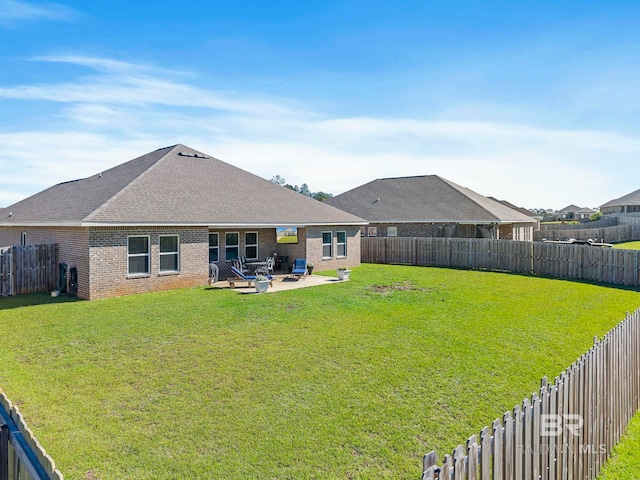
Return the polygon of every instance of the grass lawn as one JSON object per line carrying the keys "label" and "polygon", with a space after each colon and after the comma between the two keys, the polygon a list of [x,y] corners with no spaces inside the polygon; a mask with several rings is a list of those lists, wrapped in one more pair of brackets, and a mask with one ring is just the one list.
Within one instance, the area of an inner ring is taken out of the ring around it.
{"label": "grass lawn", "polygon": [[613,248],[621,249],[625,249],[640,250],[640,241],[630,241],[632,242],[628,242],[617,244],[615,244]]}
{"label": "grass lawn", "polygon": [[623,480],[636,479],[640,478],[640,447],[640,413],[637,413],[631,422],[626,432],[619,443],[613,450],[612,454],[609,460],[602,470],[598,480]]}
{"label": "grass lawn", "polygon": [[636,290],[496,273],[417,267],[366,265],[353,269],[349,282],[263,295],[240,295],[232,291],[197,288],[88,302],[54,299],[42,294],[0,299],[0,335],[5,346],[0,352],[0,385],[21,409],[30,427],[68,479],[173,478],[269,479],[342,478],[419,478],[422,454],[436,448],[441,456],[537,390],[541,376],[555,377],[592,345],[594,335],[601,336],[640,305],[640,293]]}

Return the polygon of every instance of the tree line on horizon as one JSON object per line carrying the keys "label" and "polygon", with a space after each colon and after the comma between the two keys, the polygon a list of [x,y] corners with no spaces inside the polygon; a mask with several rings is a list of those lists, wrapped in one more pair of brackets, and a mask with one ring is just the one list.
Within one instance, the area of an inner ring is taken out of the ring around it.
{"label": "tree line on horizon", "polygon": [[289,189],[314,199],[322,202],[329,198],[333,197],[333,194],[325,192],[320,191],[316,192],[312,192],[306,183],[303,183],[301,186],[288,184],[284,178],[279,175],[274,175],[270,180],[271,182]]}

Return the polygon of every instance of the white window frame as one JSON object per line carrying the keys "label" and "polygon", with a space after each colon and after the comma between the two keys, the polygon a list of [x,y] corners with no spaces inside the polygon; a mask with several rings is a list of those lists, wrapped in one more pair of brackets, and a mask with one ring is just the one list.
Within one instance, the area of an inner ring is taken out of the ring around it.
{"label": "white window frame", "polygon": [[[259,246],[259,235],[258,231],[246,231],[245,234],[245,256],[247,260],[257,260],[259,257],[258,244]],[[247,234],[255,234],[255,243],[247,243]],[[248,247],[255,247],[255,256],[249,256],[248,251]]]}
{"label": "white window frame", "polygon": [[[218,263],[220,260],[220,237],[219,232],[209,232],[209,263]],[[216,250],[216,254],[217,260],[211,261],[211,252],[212,250]],[[211,237],[214,236],[218,239],[217,240],[215,247],[211,245]]]}
{"label": "white window frame", "polygon": [[[158,240],[158,248],[159,260],[158,269],[159,273],[174,273],[180,271],[180,238],[178,234],[165,234],[163,235],[159,235]],[[169,237],[175,237],[177,240],[177,250],[169,252],[163,252],[161,244],[162,238],[166,238]],[[175,256],[177,261],[176,262],[177,269],[163,270],[162,267],[162,256]]]}
{"label": "white window frame", "polygon": [[368,229],[367,237],[377,237],[377,227],[367,227]]}
{"label": "white window frame", "polygon": [[[150,235],[128,235],[127,238],[127,276],[146,276],[150,275],[151,267],[151,252]],[[147,242],[147,253],[142,253],[132,254],[129,252],[130,248],[129,242],[131,238],[146,238]],[[130,273],[130,259],[133,257],[147,257],[147,272],[140,272]]]}
{"label": "white window frame", "polygon": [[[235,231],[233,232],[225,232],[225,261],[230,262],[240,257],[240,239],[239,232]],[[234,234],[237,236],[238,242],[237,244],[232,244],[230,246],[227,242],[227,237],[228,235],[232,235]],[[237,249],[237,255],[233,258],[229,258],[228,251],[229,248],[233,248]]]}
{"label": "white window frame", "polygon": [[[325,259],[332,259],[333,257],[333,232],[331,231],[323,231],[322,234],[322,258]],[[331,239],[330,243],[325,243],[325,239],[324,238],[325,234],[329,234]],[[330,256],[325,256],[325,246],[329,246],[330,254]]]}
{"label": "white window frame", "polygon": [[387,237],[397,237],[397,227],[395,226],[389,226],[391,227],[387,227]]}
{"label": "white window frame", "polygon": [[[347,256],[347,232],[345,231],[337,231],[336,234],[336,258],[346,258]],[[344,242],[340,242],[340,235],[343,234],[344,236]],[[343,254],[340,253],[340,247],[343,246],[344,250]]]}

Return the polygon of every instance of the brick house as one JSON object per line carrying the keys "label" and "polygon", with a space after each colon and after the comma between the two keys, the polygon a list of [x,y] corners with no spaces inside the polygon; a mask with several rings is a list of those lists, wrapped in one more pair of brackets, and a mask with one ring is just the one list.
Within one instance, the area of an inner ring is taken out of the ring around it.
{"label": "brick house", "polygon": [[611,214],[640,214],[640,189],[616,199],[612,200],[600,206],[600,210],[604,215]]}
{"label": "brick house", "polygon": [[[209,261],[218,263],[222,280],[230,273],[231,261],[239,256],[261,260],[276,253],[282,258],[304,258],[314,262],[316,271],[334,269],[339,265],[356,266],[360,264],[360,227],[367,224],[362,219],[290,190],[183,145],[177,145],[157,150],[87,178],[58,184],[4,209],[0,218],[0,245],[58,243],[60,261],[78,269],[78,297],[90,300],[120,295],[201,285],[207,282]],[[277,231],[286,229],[289,234],[286,243],[280,243]]]}
{"label": "brick house", "polygon": [[414,237],[487,238],[532,241],[536,220],[497,201],[491,199],[436,175],[378,179],[326,200],[328,204],[369,221],[369,226],[362,229],[363,236]]}

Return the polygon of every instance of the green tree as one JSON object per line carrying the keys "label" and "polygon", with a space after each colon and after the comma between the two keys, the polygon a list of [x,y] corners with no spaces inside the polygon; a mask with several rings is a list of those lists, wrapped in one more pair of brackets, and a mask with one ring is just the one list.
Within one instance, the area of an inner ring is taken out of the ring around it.
{"label": "green tree", "polygon": [[288,184],[284,178],[279,175],[276,175],[271,178],[271,182],[289,189],[299,193],[322,202],[323,201],[334,196],[330,193],[324,192],[321,191],[317,192],[312,192],[307,184],[303,183],[301,186]]}

